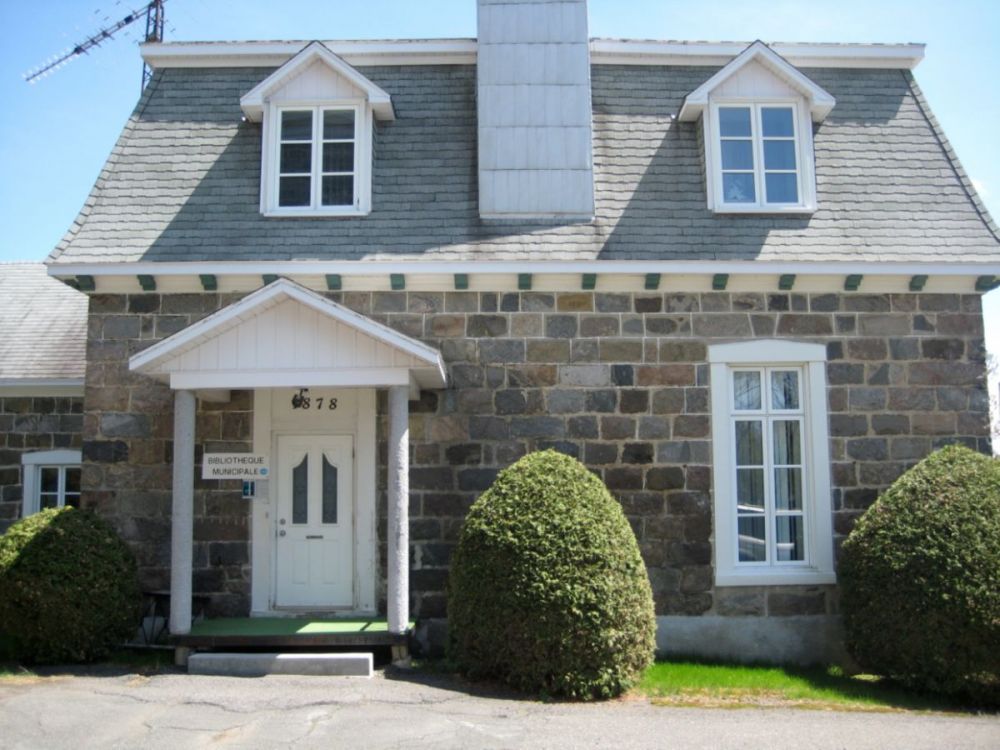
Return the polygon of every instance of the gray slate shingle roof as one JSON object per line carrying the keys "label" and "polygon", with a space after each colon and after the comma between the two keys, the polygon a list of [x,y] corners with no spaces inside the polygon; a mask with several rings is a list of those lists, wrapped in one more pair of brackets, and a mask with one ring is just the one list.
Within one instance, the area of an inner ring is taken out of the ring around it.
{"label": "gray slate shingle roof", "polygon": [[83,379],[84,373],[88,300],[87,296],[48,276],[42,263],[0,263],[0,381],[27,379]]}
{"label": "gray slate shingle roof", "polygon": [[559,225],[482,222],[477,208],[475,67],[466,65],[364,67],[359,70],[392,95],[398,120],[376,127],[372,215],[347,219],[274,219],[259,215],[260,126],[240,122],[239,97],[270,73],[271,69],[167,69],[157,72],[120,138],[80,217],[49,259],[55,262],[338,259],[615,260],[935,261],[1000,262],[1000,234],[983,207],[908,70],[808,69],[803,72],[836,97],[837,105],[815,134],[819,210],[812,216],[716,216],[706,208],[700,124],[671,122],[684,96],[710,77],[718,68],[595,65],[592,70],[597,218],[594,222]]}

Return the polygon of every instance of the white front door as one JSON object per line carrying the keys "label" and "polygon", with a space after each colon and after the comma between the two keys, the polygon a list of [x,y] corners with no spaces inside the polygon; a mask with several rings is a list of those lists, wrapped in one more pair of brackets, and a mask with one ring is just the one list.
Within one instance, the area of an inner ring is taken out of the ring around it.
{"label": "white front door", "polygon": [[353,514],[354,503],[353,438],[349,436],[310,436],[278,436],[276,572],[275,604],[280,607],[304,607],[322,609],[354,607],[354,559]]}

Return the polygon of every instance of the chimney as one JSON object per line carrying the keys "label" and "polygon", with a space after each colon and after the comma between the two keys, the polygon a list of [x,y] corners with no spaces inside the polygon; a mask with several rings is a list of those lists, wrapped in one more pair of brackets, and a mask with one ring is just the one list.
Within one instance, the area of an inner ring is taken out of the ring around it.
{"label": "chimney", "polygon": [[478,0],[478,126],[480,215],[484,218],[589,220],[594,213],[590,63],[586,0]]}

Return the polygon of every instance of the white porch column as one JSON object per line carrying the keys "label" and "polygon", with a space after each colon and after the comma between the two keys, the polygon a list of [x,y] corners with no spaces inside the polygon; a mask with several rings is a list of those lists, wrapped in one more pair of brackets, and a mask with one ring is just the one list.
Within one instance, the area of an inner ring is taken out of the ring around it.
{"label": "white porch column", "polygon": [[169,630],[176,635],[189,633],[191,625],[192,598],[193,520],[194,458],[196,401],[194,393],[188,390],[176,390],[174,396],[173,488],[172,501],[170,615]]}
{"label": "white porch column", "polygon": [[408,511],[409,499],[409,457],[408,412],[409,390],[407,386],[389,387],[388,502],[388,628],[390,633],[403,633],[407,629],[409,618]]}

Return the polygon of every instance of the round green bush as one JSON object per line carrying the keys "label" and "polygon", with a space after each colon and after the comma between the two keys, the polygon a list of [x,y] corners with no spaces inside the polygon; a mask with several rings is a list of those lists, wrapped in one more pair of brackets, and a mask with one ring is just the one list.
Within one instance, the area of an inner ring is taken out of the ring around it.
{"label": "round green bush", "polygon": [[16,523],[0,539],[0,626],[20,659],[36,663],[82,662],[100,658],[132,636],[137,628],[140,597],[135,562],[131,551],[106,522],[89,512],[68,508],[43,510]]}
{"label": "round green bush", "polygon": [[994,701],[1000,700],[1000,462],[962,447],[952,445],[931,455],[901,476],[861,517],[844,545],[839,568],[847,648],[864,669],[895,679],[913,688]]}
{"label": "round green bush", "polygon": [[491,487],[474,503],[465,520],[451,566],[448,603],[449,655],[461,671],[473,679],[496,679],[523,691],[581,699],[614,697],[629,688],[652,661],[655,644],[655,622],[651,589],[634,535],[620,507],[601,480],[574,459],[550,450],[528,455],[501,473]]}

